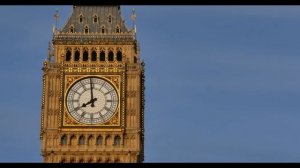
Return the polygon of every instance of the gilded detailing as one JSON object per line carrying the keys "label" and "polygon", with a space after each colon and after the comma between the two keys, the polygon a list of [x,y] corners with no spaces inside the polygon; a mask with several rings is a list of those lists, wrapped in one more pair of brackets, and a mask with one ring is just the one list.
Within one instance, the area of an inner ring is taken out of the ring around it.
{"label": "gilded detailing", "polygon": [[[102,124],[93,124],[94,127],[107,127],[116,126],[120,127],[121,125],[121,115],[124,115],[124,108],[122,105],[120,97],[121,97],[121,90],[124,90],[124,88],[121,88],[121,75],[91,75],[91,77],[98,77],[110,82],[116,90],[118,94],[119,100],[118,98],[119,104],[118,102],[119,106],[116,110],[116,114],[107,122]],[[66,104],[67,103],[64,103],[63,124],[62,126],[66,126],[71,127],[71,126],[76,127],[82,127],[91,126],[90,124],[86,124],[80,123],[73,119],[70,115],[67,109]],[[64,96],[64,100],[66,100],[67,94],[67,92],[73,84],[74,83],[79,80],[88,77],[87,75],[65,75],[65,81],[66,81],[64,89],[65,91]]]}

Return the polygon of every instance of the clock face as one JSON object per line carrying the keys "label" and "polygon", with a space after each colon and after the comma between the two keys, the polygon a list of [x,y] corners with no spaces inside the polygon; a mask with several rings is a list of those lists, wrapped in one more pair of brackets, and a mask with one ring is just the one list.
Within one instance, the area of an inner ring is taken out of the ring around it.
{"label": "clock face", "polygon": [[69,89],[67,93],[66,100],[66,104],[69,114],[76,120],[81,123],[88,124],[99,124],[107,122],[116,112],[118,105],[118,96],[117,92],[113,86],[107,81],[101,78],[95,77],[89,77],[78,80],[74,83]]}

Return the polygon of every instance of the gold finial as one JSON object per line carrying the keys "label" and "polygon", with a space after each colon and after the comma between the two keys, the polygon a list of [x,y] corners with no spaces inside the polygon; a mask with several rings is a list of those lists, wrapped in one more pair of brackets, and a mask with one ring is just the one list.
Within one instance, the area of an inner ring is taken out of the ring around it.
{"label": "gold finial", "polygon": [[55,25],[53,29],[53,30],[54,35],[57,31],[57,26],[59,15],[59,11],[60,10],[56,9],[56,13],[54,14],[55,20]]}
{"label": "gold finial", "polygon": [[136,16],[135,9],[133,9],[132,12],[131,18],[133,22],[134,33],[135,32],[136,34],[136,25],[135,20],[136,22]]}

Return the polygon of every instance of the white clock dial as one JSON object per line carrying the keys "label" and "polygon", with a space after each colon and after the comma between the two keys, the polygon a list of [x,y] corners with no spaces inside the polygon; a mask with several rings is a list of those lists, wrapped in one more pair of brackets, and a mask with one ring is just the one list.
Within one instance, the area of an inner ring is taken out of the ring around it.
{"label": "white clock dial", "polygon": [[68,111],[73,118],[79,122],[87,124],[95,124],[104,123],[108,121],[116,112],[118,105],[118,97],[116,89],[107,81],[101,78],[95,77],[89,77],[78,80],[74,83],[69,89],[67,93],[66,100],[66,104]]}

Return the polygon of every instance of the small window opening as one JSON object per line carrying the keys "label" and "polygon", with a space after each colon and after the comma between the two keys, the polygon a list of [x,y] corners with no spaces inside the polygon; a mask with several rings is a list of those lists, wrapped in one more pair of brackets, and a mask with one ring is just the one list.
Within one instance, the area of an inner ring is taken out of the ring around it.
{"label": "small window opening", "polygon": [[79,141],[79,145],[84,145],[85,144],[85,140],[84,136],[80,136]]}
{"label": "small window opening", "polygon": [[103,51],[101,51],[100,56],[100,61],[105,61],[105,52]]}
{"label": "small window opening", "polygon": [[120,33],[120,29],[117,25],[116,29],[116,33]]}
{"label": "small window opening", "polygon": [[106,33],[105,32],[105,28],[106,27],[102,26],[101,31],[102,34]]}
{"label": "small window opening", "polygon": [[80,15],[79,20],[80,23],[84,22],[83,21],[83,17],[84,16]]}
{"label": "small window opening", "polygon": [[96,140],[96,145],[102,145],[103,138],[101,137],[103,136],[98,136]]}
{"label": "small window opening", "polygon": [[70,28],[70,33],[74,33],[74,27],[72,25]]}
{"label": "small window opening", "polygon": [[80,57],[80,52],[77,50],[76,52],[75,50],[75,54],[74,61],[79,61]]}
{"label": "small window opening", "polygon": [[122,61],[122,53],[123,52],[119,51],[117,53],[117,61]]}
{"label": "small window opening", "polygon": [[87,61],[88,59],[88,51],[86,49],[83,53],[83,61]]}
{"label": "small window opening", "polygon": [[63,135],[61,139],[61,145],[67,145],[67,136],[65,135]]}
{"label": "small window opening", "polygon": [[89,33],[89,29],[88,26],[85,26],[84,31],[85,34]]}
{"label": "small window opening", "polygon": [[92,56],[91,60],[94,61],[98,60],[97,59],[97,55],[96,51],[92,51]]}
{"label": "small window opening", "polygon": [[98,19],[97,15],[94,15],[93,20],[94,23],[97,23],[98,21]]}
{"label": "small window opening", "polygon": [[108,55],[108,61],[114,61],[114,55],[112,51],[110,51]]}
{"label": "small window opening", "polygon": [[121,140],[120,136],[116,136],[114,140],[114,144],[115,146],[119,146],[121,141]]}
{"label": "small window opening", "polygon": [[69,50],[67,50],[66,55],[66,61],[70,61],[71,59],[71,51]]}

